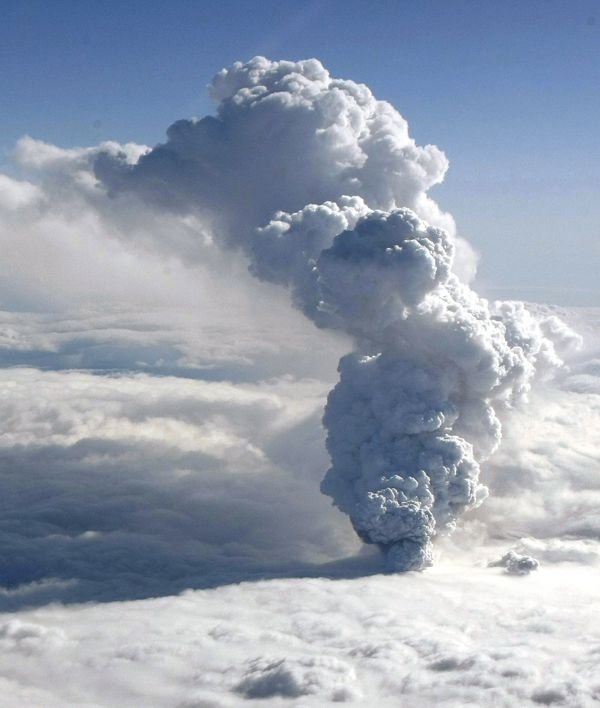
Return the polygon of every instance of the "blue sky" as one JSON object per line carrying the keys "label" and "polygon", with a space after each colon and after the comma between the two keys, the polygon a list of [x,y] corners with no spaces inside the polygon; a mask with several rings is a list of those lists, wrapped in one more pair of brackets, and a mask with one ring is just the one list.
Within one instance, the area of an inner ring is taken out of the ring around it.
{"label": "blue sky", "polygon": [[493,2],[486,0],[385,1],[231,2],[52,1],[2,0],[3,21],[0,27],[1,94],[0,149],[5,170],[14,141],[24,133],[64,146],[92,144],[104,139],[157,143],[172,120],[211,111],[204,86],[220,67],[256,54],[294,59],[318,56],[335,75],[366,82],[378,97],[392,101],[406,117],[419,143],[433,142],[445,150],[452,163],[446,182],[432,193],[442,206],[454,214],[460,230],[483,254],[478,286],[488,295],[600,306],[597,272],[600,261],[599,138],[600,106],[600,2],[592,0],[538,0]]}

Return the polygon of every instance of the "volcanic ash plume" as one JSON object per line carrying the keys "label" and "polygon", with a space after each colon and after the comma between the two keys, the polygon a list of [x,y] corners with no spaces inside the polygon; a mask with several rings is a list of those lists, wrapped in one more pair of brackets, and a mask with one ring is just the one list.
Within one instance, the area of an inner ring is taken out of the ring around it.
{"label": "volcanic ash plume", "polygon": [[141,157],[135,166],[106,153],[96,159],[96,173],[112,194],[132,193],[170,210],[197,215],[208,233],[224,246],[243,249],[257,278],[289,287],[294,304],[319,327],[340,330],[351,336],[355,349],[339,362],[340,381],[329,395],[324,417],[331,464],[321,488],[350,519],[361,539],[383,548],[389,570],[418,570],[432,563],[432,539],[439,533],[451,531],[461,513],[481,503],[488,492],[479,482],[480,464],[501,443],[500,413],[526,397],[534,378],[560,365],[558,350],[573,340],[572,334],[554,320],[537,320],[519,303],[488,304],[458,278],[467,270],[471,251],[454,234],[454,223],[425,193],[443,178],[448,162],[434,146],[418,147],[409,136],[407,123],[391,105],[375,99],[366,86],[331,78],[318,61],[272,62],[260,57],[218,73],[210,90],[219,103],[216,117],[177,122],[168,130],[168,141]]}

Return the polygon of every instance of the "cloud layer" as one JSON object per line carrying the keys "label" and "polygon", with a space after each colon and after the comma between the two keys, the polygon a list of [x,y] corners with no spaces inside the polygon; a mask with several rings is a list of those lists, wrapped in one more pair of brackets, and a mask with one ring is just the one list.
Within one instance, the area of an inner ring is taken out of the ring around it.
{"label": "cloud layer", "polygon": [[[301,328],[295,336],[310,350],[305,359],[283,349],[279,362],[297,375],[267,380],[252,362],[265,356],[256,339],[266,335],[261,330],[238,341],[236,361],[226,360],[216,369],[195,366],[173,367],[175,358],[160,362],[167,340],[172,357],[184,355],[189,362],[206,360],[216,331],[198,328],[198,321],[173,311],[171,317],[105,310],[102,316],[86,314],[67,321],[46,316],[4,314],[11,330],[1,353],[5,363],[21,359],[64,370],[4,367],[0,383],[3,429],[0,438],[0,471],[3,487],[3,532],[0,541],[5,559],[0,604],[4,610],[52,601],[105,600],[168,594],[190,587],[210,587],[259,576],[351,576],[383,570],[378,557],[356,556],[359,548],[344,516],[332,509],[317,488],[327,462],[320,414],[335,373],[336,349],[318,351],[320,337],[306,339]],[[600,527],[597,513],[599,448],[589,432],[599,408],[598,372],[594,368],[594,351],[583,354],[563,379],[532,398],[534,420],[527,409],[512,412],[502,448],[483,466],[482,481],[493,491],[486,504],[466,515],[453,539],[437,545],[436,556],[486,562],[502,557],[511,545],[519,554],[534,556],[544,565],[567,562],[597,567]],[[219,329],[215,342],[223,342],[240,329],[234,319],[230,333]],[[271,336],[294,341],[289,329]],[[92,367],[92,371],[65,369],[70,364]],[[598,325],[591,314],[588,326]],[[141,347],[147,362],[140,364]]]}
{"label": "cloud layer", "polygon": [[[150,377],[143,374],[103,376],[80,372],[42,372],[31,369],[5,370],[1,380],[3,429],[0,439],[0,473],[5,491],[2,498],[3,531],[0,541],[4,558],[1,605],[7,608],[54,599],[72,600],[128,598],[174,593],[189,587],[204,587],[261,575],[314,574],[311,568],[357,550],[349,541],[343,518],[330,511],[318,492],[318,473],[324,462],[323,441],[317,419],[323,396],[323,383],[307,380],[297,383],[283,380],[261,385]],[[304,447],[313,451],[307,458],[299,453]]]}
{"label": "cloud layer", "polygon": [[427,708],[490,704],[502,707],[552,705],[592,707],[600,698],[597,671],[600,631],[595,605],[595,574],[588,568],[575,568],[567,574],[559,565],[525,577],[506,576],[501,569],[440,565],[426,574],[351,580],[270,580],[152,600],[72,608],[50,607],[20,614],[19,618],[0,616],[0,660],[3,666],[1,706],[69,705],[94,706],[147,705],[184,708],[268,705],[320,706],[341,703],[397,706],[399,700]]}

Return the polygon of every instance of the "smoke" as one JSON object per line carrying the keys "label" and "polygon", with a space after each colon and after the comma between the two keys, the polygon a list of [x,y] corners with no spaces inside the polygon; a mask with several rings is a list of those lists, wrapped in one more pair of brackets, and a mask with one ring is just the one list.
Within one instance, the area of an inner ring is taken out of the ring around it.
{"label": "smoke", "polygon": [[[350,519],[361,539],[383,548],[389,570],[420,569],[431,564],[433,537],[452,530],[460,514],[481,504],[488,492],[479,481],[480,465],[501,442],[501,418],[526,398],[534,381],[561,365],[561,355],[577,338],[554,318],[535,317],[520,303],[487,303],[466,284],[476,262],[470,247],[456,235],[455,223],[427,194],[428,189],[443,180],[449,162],[436,146],[416,146],[403,117],[388,103],[376,99],[365,85],[332,78],[318,61],[274,62],[258,57],[219,72],[209,88],[218,105],[216,115],[197,120],[179,120],[167,130],[167,142],[133,158],[131,151],[101,150],[94,156],[95,175],[115,199],[142,198],[156,210],[194,216],[198,225],[198,244],[211,240],[228,249],[241,249],[248,257],[251,272],[260,279],[289,288],[294,304],[319,327],[344,332],[353,341],[353,351],[339,361],[340,380],[329,396],[323,418],[331,464],[321,488]],[[165,238],[165,250],[172,248],[173,239]]]}

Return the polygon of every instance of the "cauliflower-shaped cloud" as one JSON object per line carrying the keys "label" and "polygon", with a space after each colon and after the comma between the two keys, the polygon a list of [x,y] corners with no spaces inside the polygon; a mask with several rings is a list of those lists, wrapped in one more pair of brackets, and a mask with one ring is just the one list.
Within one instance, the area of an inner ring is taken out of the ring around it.
{"label": "cauliflower-shaped cloud", "polygon": [[460,514],[480,504],[488,491],[478,482],[480,465],[501,443],[500,413],[525,400],[536,377],[546,375],[561,364],[560,353],[576,339],[559,321],[535,317],[519,303],[487,303],[459,278],[468,248],[455,235],[454,223],[426,193],[443,179],[449,163],[438,147],[415,145],[405,120],[391,104],[376,99],[365,85],[332,77],[318,60],[274,62],[257,57],[218,72],[209,89],[217,104],[216,115],[196,120],[179,120],[168,129],[166,142],[136,156],[109,147],[94,154],[95,174],[112,196],[135,194],[156,208],[193,217],[200,223],[198,242],[209,232],[216,243],[245,252],[251,272],[259,278],[289,288],[293,303],[321,328],[340,330],[351,337],[354,351],[339,362],[340,381],[330,395],[324,415],[331,466],[321,487],[351,519],[359,537],[384,549],[390,569],[419,569],[431,563],[433,536],[453,529]]}

